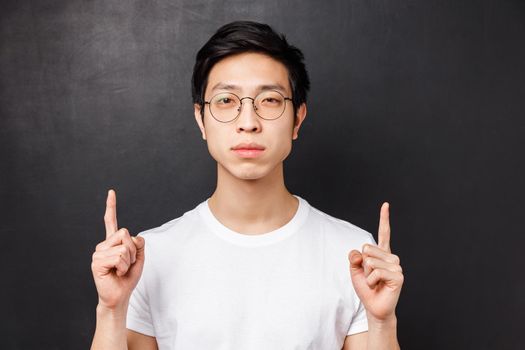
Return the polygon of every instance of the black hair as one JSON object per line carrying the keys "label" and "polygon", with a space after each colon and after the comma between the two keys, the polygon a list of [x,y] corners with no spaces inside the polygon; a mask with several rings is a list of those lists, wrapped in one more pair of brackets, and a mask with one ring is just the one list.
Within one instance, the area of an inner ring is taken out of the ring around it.
{"label": "black hair", "polygon": [[292,101],[295,116],[298,107],[307,100],[307,95],[310,85],[308,74],[304,62],[304,55],[298,48],[289,44],[283,34],[279,34],[266,24],[250,21],[235,21],[220,27],[217,31],[204,45],[197,53],[192,78],[192,98],[194,103],[201,105],[201,115],[204,116],[204,94],[207,86],[209,73],[214,65],[226,57],[240,53],[253,52],[264,54],[276,60],[284,65],[288,71],[289,82],[292,90]]}

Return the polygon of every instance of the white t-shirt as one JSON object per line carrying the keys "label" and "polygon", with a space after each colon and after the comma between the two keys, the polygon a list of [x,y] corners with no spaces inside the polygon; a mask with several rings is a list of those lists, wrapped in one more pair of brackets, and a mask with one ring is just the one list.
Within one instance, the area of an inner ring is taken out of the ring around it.
{"label": "white t-shirt", "polygon": [[353,249],[361,250],[363,243],[376,244],[371,234],[345,221],[334,218],[314,208],[299,196],[295,196],[299,201],[298,211],[287,224],[271,232],[257,235],[240,234],[226,227],[215,218],[206,200],[182,216],[156,228],[140,233],[145,240],[145,263],[143,273],[131,297],[127,315],[127,328],[156,338],[160,350],[173,349],[193,350],[200,349],[242,350],[341,349],[346,335],[362,332],[368,329],[365,311],[353,288],[349,271],[348,253]]}

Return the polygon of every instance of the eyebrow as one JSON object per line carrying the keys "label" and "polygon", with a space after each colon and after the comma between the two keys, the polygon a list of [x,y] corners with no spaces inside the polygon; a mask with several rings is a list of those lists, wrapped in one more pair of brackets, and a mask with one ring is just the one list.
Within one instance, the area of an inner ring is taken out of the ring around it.
{"label": "eyebrow", "polygon": [[[238,86],[233,84],[228,84],[220,82],[213,86],[213,87],[211,91],[218,90],[227,90],[240,91],[241,89],[242,88]],[[259,91],[274,90],[278,90],[284,93],[286,93],[286,89],[280,84],[265,84],[267,85],[262,85],[258,86],[256,91],[261,92]]]}

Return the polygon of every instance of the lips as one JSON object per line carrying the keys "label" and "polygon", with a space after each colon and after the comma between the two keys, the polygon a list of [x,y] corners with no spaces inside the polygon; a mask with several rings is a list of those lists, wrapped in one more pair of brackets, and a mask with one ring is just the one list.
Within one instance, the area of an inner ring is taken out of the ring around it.
{"label": "lips", "polygon": [[265,147],[256,143],[241,143],[231,148],[234,153],[238,156],[242,158],[256,158],[260,156],[264,151]]}
{"label": "lips", "polygon": [[253,142],[251,143],[241,143],[233,147],[232,146],[232,150],[263,150],[266,148],[263,146]]}

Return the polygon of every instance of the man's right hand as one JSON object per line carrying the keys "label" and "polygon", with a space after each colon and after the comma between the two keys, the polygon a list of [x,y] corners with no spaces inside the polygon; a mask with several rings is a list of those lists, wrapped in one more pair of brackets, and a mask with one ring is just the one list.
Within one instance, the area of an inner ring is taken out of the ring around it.
{"label": "man's right hand", "polygon": [[116,196],[115,191],[111,190],[108,193],[104,218],[106,233],[106,239],[96,246],[96,250],[93,255],[91,267],[99,298],[99,306],[116,311],[127,310],[129,299],[133,290],[137,284],[142,273],[144,262],[144,250],[145,242],[143,237],[131,237],[127,229],[124,228],[118,229],[116,209]]}

